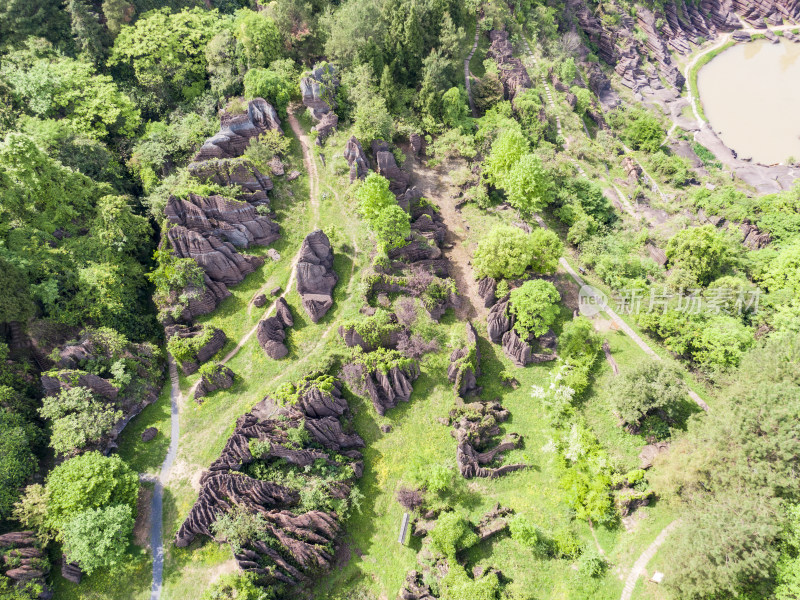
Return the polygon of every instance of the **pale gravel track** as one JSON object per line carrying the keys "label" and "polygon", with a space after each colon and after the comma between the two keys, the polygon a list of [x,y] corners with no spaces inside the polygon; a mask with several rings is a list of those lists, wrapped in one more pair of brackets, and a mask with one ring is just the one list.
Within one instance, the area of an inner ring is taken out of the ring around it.
{"label": "pale gravel track", "polygon": [[640,556],[635,562],[626,580],[620,600],[630,600],[632,596],[637,581],[642,572],[664,542],[670,533],[679,525],[680,521],[676,520],[669,524],[660,532],[656,538]]}

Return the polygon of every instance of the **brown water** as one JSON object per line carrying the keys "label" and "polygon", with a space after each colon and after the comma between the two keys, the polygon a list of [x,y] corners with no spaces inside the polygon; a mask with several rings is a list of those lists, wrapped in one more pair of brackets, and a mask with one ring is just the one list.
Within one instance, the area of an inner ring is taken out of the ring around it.
{"label": "brown water", "polygon": [[736,151],[741,159],[750,157],[755,161],[766,164],[783,163],[790,157],[800,161],[800,45],[783,40],[778,44],[773,44],[764,39],[753,42],[735,45],[710,61],[698,74],[698,91],[707,119],[726,145]]}

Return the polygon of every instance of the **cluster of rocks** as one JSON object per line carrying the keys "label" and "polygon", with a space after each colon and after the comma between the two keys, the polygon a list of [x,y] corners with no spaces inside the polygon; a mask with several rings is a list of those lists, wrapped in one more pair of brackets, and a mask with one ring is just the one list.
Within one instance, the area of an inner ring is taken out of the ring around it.
{"label": "cluster of rocks", "polygon": [[0,535],[0,574],[10,580],[10,585],[23,589],[32,584],[41,588],[41,592],[35,597],[40,600],[51,600],[54,596],[53,591],[47,586],[47,576],[50,570],[50,565],[41,545],[32,531],[17,531]]}
{"label": "cluster of rocks", "polygon": [[520,59],[514,56],[513,47],[509,39],[509,31],[499,30],[491,30],[489,34],[490,46],[487,52],[487,57],[494,59],[499,67],[500,78],[504,89],[504,97],[508,100],[512,100],[520,93],[526,89],[531,88],[532,84],[526,68]]}
{"label": "cluster of rocks", "polygon": [[351,136],[347,142],[344,151],[344,158],[346,159],[350,169],[349,177],[351,183],[358,179],[364,179],[367,175],[369,171],[369,162],[361,144],[355,136]]}
{"label": "cluster of rocks", "polygon": [[157,295],[155,299],[165,326],[175,323],[190,323],[197,317],[212,312],[221,301],[230,296],[229,286],[237,284],[263,264],[263,258],[241,254],[238,250],[254,245],[267,246],[279,238],[279,226],[262,212],[270,207],[267,192],[273,188],[272,180],[242,156],[251,140],[270,130],[282,131],[276,110],[263,99],[257,98],[248,102],[244,113],[221,112],[221,130],[205,142],[189,166],[190,174],[202,181],[230,187],[235,190],[236,200],[217,195],[206,197],[190,193],[187,198],[170,197],[164,212],[169,224],[160,245],[160,251],[169,251],[178,259],[193,259],[203,270],[203,282],[192,281],[184,288]]}
{"label": "cluster of rocks", "polygon": [[[108,434],[95,444],[88,446],[83,450],[99,450],[106,454],[117,448],[116,440],[127,424],[147,406],[156,401],[159,394],[164,371],[164,362],[153,344],[129,342],[121,347],[112,347],[101,332],[88,329],[82,332],[78,340],[67,344],[59,350],[52,369],[41,374],[41,385],[46,396],[55,396],[65,389],[81,387],[90,391],[93,397],[120,411],[121,415]],[[133,380],[123,389],[112,383],[111,365],[122,359],[129,365],[128,370]]]}
{"label": "cluster of rocks", "polygon": [[335,97],[337,89],[340,83],[335,68],[327,62],[317,66],[301,79],[300,86],[303,104],[307,107],[316,123],[313,128],[317,133],[317,144],[321,145],[338,125],[338,117],[335,113],[336,105]]}
{"label": "cluster of rocks", "polygon": [[334,257],[330,242],[326,234],[322,230],[318,229],[308,234],[302,243],[296,268],[297,290],[301,298],[303,307],[313,322],[318,322],[327,312],[333,304],[332,292],[339,278],[333,268]]}
{"label": "cluster of rocks", "polygon": [[418,362],[412,359],[406,359],[398,353],[394,353],[387,356],[383,355],[374,361],[370,360],[369,355],[361,359],[357,358],[345,366],[343,370],[348,382],[355,391],[361,395],[369,397],[377,413],[382,416],[389,410],[395,407],[401,402],[409,402],[413,389],[413,382],[419,377],[420,373]]}
{"label": "cluster of rocks", "polygon": [[377,173],[389,180],[390,184],[390,189],[399,200],[404,196],[409,187],[410,181],[409,174],[405,172],[400,168],[392,151],[389,143],[382,140],[372,140],[371,147],[375,162]]}
{"label": "cluster of rocks", "polygon": [[[345,499],[349,496],[353,479],[360,477],[363,471],[363,455],[356,449],[365,446],[358,434],[344,432],[341,418],[348,416],[348,404],[341,394],[341,384],[335,379],[332,385],[320,386],[307,377],[299,390],[296,404],[274,410],[275,402],[267,398],[238,420],[235,429],[218,458],[202,476],[199,496],[176,535],[175,546],[186,547],[199,535],[215,537],[211,527],[220,515],[237,509],[260,514],[263,528],[259,539],[246,540],[234,556],[240,568],[255,575],[262,583],[279,582],[294,586],[309,583],[313,575],[331,568],[334,557],[332,551],[341,529],[338,515],[334,511],[302,510],[299,492],[280,483],[252,478],[247,473],[248,466],[258,461],[264,464],[278,463],[288,465],[302,478],[307,468],[321,460],[328,468],[349,469],[352,476],[337,480],[328,491],[334,499]],[[296,436],[289,437],[288,430],[305,429],[309,441],[298,442]],[[258,448],[258,456],[253,456],[252,448]]]}
{"label": "cluster of rocks", "polygon": [[[492,307],[487,318],[488,335],[493,343],[501,344],[505,354],[517,367],[523,367],[528,364],[551,361],[557,358],[555,351],[556,339],[554,332],[550,330],[538,338],[529,335],[527,339],[522,339],[514,327],[515,318],[510,308],[510,294],[496,302]],[[547,352],[535,353],[531,345],[535,341],[540,348]]]}
{"label": "cluster of rocks", "polygon": [[202,343],[198,341],[190,357],[177,361],[184,375],[188,376],[197,372],[202,364],[208,361],[222,349],[227,341],[227,337],[223,330],[205,325],[197,324],[192,326],[182,325],[172,325],[165,328],[166,336],[168,340],[176,336],[180,339],[186,340],[201,339]]}
{"label": "cluster of rocks", "polygon": [[221,365],[215,365],[213,369],[208,372],[203,372],[196,388],[194,395],[195,400],[201,399],[215,391],[232,387],[235,376],[234,372],[228,367],[220,364]]}
{"label": "cluster of rocks", "polygon": [[285,343],[286,337],[286,329],[293,326],[294,322],[288,304],[282,296],[275,302],[276,314],[261,320],[258,324],[257,331],[257,338],[261,347],[268,356],[273,359],[278,360],[288,355],[288,348]]}
{"label": "cluster of rocks", "polygon": [[450,411],[450,423],[453,428],[451,433],[457,442],[456,461],[461,475],[468,479],[476,477],[495,478],[505,474],[526,468],[526,464],[515,464],[492,467],[493,462],[502,460],[502,452],[522,447],[522,439],[517,433],[508,433],[497,443],[496,438],[501,435],[499,424],[509,419],[511,413],[497,402],[475,402],[456,407]]}
{"label": "cluster of rocks", "polygon": [[[418,554],[418,569],[414,569],[408,572],[399,594],[400,600],[436,600],[437,596],[432,589],[439,589],[439,582],[446,576],[450,569],[447,558],[440,555],[436,556],[426,544]],[[497,504],[481,518],[477,525],[471,525],[478,539],[478,543],[484,542],[508,529],[508,519],[513,513],[512,509],[505,508]],[[423,517],[414,518],[412,536],[425,538],[436,525],[436,519],[439,513],[429,512]],[[472,570],[473,579],[478,580],[490,574],[494,574],[502,581],[502,573],[494,567],[485,567],[477,564]]]}
{"label": "cluster of rocks", "polygon": [[371,352],[381,348],[396,349],[402,333],[408,334],[407,330],[401,326],[395,313],[387,313],[379,309],[372,315],[360,319],[358,323],[348,322],[338,328],[338,332],[348,348],[359,347],[365,352]]}
{"label": "cluster of rocks", "polygon": [[464,347],[454,349],[450,357],[450,364],[448,368],[448,379],[454,386],[454,393],[461,398],[465,398],[471,394],[479,394],[481,390],[477,383],[477,378],[480,374],[480,353],[477,333],[471,322],[466,322],[466,343]]}
{"label": "cluster of rocks", "polygon": [[222,111],[221,116],[220,131],[212,137],[207,139],[193,158],[195,162],[205,161],[210,159],[239,158],[245,151],[252,139],[257,137],[269,130],[276,130],[282,133],[281,125],[275,108],[262,98],[255,98],[247,103],[245,112],[232,112]]}

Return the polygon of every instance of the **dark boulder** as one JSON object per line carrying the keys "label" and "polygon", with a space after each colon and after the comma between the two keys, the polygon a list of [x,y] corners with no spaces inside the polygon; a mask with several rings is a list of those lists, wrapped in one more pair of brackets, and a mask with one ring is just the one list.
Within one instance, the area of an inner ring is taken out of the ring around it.
{"label": "dark boulder", "polygon": [[181,325],[173,325],[166,329],[168,340],[175,336],[183,339],[194,338],[202,338],[202,343],[193,351],[191,356],[179,362],[181,369],[185,375],[190,375],[196,372],[202,364],[209,360],[222,349],[227,341],[227,337],[223,330],[202,325],[185,326]]}
{"label": "dark boulder", "polygon": [[214,369],[207,373],[203,373],[194,394],[195,400],[203,398],[217,390],[224,389],[229,389],[233,385],[235,374],[231,369],[223,365],[216,365]]}
{"label": "dark boulder", "polygon": [[158,429],[154,427],[149,427],[142,432],[141,437],[142,442],[148,442],[152,441],[156,437],[158,433]]}
{"label": "dark boulder", "polygon": [[521,447],[523,441],[516,433],[506,434],[498,444],[489,447],[495,437],[501,434],[499,423],[506,421],[511,414],[497,403],[477,402],[451,410],[450,416],[454,428],[451,433],[457,441],[457,463],[462,476],[468,479],[476,477],[495,478],[507,473],[526,468],[526,464],[517,464],[492,467],[491,464],[501,459],[503,452]]}
{"label": "dark boulder", "polygon": [[318,229],[310,233],[304,240],[302,244],[296,269],[297,290],[301,297],[303,306],[314,323],[324,316],[333,304],[332,291],[338,280],[338,276],[333,269],[333,253],[329,239],[323,231]]}
{"label": "dark boulder", "polygon": [[266,305],[267,301],[267,298],[265,294],[258,294],[253,300],[253,304],[256,308],[260,308]]}
{"label": "dark boulder", "polygon": [[369,171],[369,166],[367,157],[361,144],[355,136],[351,136],[346,145],[344,151],[344,156],[350,167],[350,180],[351,184],[356,179],[364,179]]}
{"label": "dark boulder", "polygon": [[487,318],[487,329],[490,340],[494,343],[502,343],[503,337],[514,325],[514,319],[508,310],[509,304],[509,296],[507,296],[495,304],[490,311]]}
{"label": "dark boulder", "polygon": [[266,354],[271,358],[277,360],[283,358],[288,355],[288,349],[285,344],[286,334],[285,329],[294,325],[289,307],[284,298],[279,298],[276,302],[276,315],[264,319],[259,322],[257,332],[257,336],[259,343]]}

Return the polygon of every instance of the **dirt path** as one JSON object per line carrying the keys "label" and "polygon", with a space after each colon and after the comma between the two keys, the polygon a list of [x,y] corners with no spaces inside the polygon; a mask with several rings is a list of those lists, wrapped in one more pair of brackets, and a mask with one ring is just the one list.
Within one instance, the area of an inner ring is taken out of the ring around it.
{"label": "dirt path", "polygon": [[470,70],[470,63],[477,48],[479,40],[480,30],[480,22],[476,20],[476,29],[474,43],[469,53],[464,62],[465,85],[472,116],[478,119],[478,114],[476,109],[474,103],[471,91]]}
{"label": "dirt path", "polygon": [[171,431],[170,444],[159,475],[155,482],[155,488],[151,499],[150,522],[150,543],[153,560],[151,594],[151,600],[159,600],[163,583],[163,574],[164,554],[162,534],[163,512],[163,486],[167,482],[173,464],[176,457],[180,432],[179,423],[179,409],[182,399],[177,369],[173,358],[169,355],[168,360],[171,385],[170,391],[171,411]]}
{"label": "dirt path", "polygon": [[478,284],[473,275],[471,264],[471,252],[466,248],[465,239],[469,227],[456,207],[455,195],[449,183],[449,177],[441,166],[435,169],[430,169],[415,159],[408,158],[414,161],[412,167],[412,182],[421,192],[423,196],[437,206],[447,228],[443,253],[450,262],[450,271],[461,297],[461,306],[455,310],[457,317],[462,320],[475,319],[486,319],[488,312],[478,292]]}
{"label": "dirt path", "polygon": [[679,520],[675,520],[666,526],[658,535],[655,539],[635,562],[626,580],[620,600],[630,600],[634,591],[637,579],[669,535],[679,524]]}

